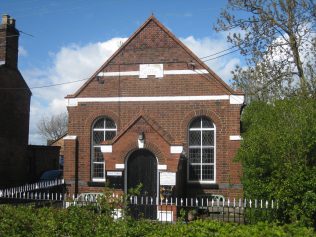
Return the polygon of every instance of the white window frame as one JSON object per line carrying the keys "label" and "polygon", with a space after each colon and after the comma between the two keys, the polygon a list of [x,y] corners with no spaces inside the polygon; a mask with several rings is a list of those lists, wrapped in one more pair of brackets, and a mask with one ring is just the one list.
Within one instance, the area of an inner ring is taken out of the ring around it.
{"label": "white window frame", "polygon": [[[187,171],[187,182],[190,183],[216,183],[216,126],[211,119],[206,116],[200,116],[194,118],[189,125],[188,130],[188,150]],[[192,163],[192,165],[200,165],[201,169],[200,170],[201,174],[200,175],[201,179],[203,177],[202,174],[203,168],[202,170],[203,165],[213,165],[214,175],[214,179],[212,180],[190,180],[190,152],[190,148],[196,149],[199,148],[200,150],[200,162],[198,163]],[[202,153],[203,148],[213,148],[213,163],[204,163],[202,162],[203,152]],[[213,131],[214,135],[214,143],[211,147],[211,145],[203,145],[203,134],[202,136],[203,131]],[[190,145],[190,132],[192,131],[200,131],[201,141],[200,145]],[[209,120],[213,124],[213,128],[203,128],[202,125],[202,119],[205,118]],[[199,119],[201,124],[199,128],[191,128],[191,125],[194,120]]]}
{"label": "white window frame", "polygon": [[[113,119],[112,119],[108,117],[102,117],[95,120],[92,127],[91,142],[91,155],[90,159],[91,163],[91,180],[94,182],[104,182],[106,181],[105,172],[105,162],[104,158],[103,161],[94,161],[94,148],[100,148],[101,151],[101,145],[94,145],[94,132],[103,132],[103,141],[105,141],[106,136],[106,132],[114,131],[116,137],[117,131],[117,126]],[[115,128],[106,128],[106,125],[104,124],[103,128],[94,128],[95,124],[102,119],[104,120],[104,122],[105,124],[107,119],[108,119],[113,121],[115,125]],[[103,176],[102,178],[98,177],[94,177],[94,165],[97,164],[103,164]]]}

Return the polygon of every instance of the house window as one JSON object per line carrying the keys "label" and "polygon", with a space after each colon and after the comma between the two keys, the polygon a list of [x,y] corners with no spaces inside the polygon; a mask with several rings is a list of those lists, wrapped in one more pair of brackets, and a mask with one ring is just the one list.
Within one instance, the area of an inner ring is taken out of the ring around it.
{"label": "house window", "polygon": [[188,177],[189,181],[194,182],[215,182],[215,145],[216,130],[215,126],[211,120],[206,117],[198,117],[193,120],[190,124],[189,129],[189,148]]}
{"label": "house window", "polygon": [[91,155],[92,153],[91,163],[92,165],[91,169],[92,173],[92,181],[98,181],[102,182],[105,181],[105,163],[102,152],[101,151],[101,142],[112,139],[115,137],[117,130],[115,122],[112,119],[108,118],[100,118],[94,123],[92,131],[92,148]]}

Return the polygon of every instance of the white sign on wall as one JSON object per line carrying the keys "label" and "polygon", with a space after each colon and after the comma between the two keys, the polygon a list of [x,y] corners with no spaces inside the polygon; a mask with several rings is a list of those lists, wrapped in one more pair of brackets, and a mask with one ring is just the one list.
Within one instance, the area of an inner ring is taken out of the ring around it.
{"label": "white sign on wall", "polygon": [[140,64],[139,73],[139,78],[148,78],[148,76],[155,76],[157,78],[163,78],[164,73],[163,70],[163,64]]}
{"label": "white sign on wall", "polygon": [[176,184],[176,173],[172,172],[160,172],[160,185],[171,186],[175,186]]}
{"label": "white sign on wall", "polygon": [[122,172],[120,171],[107,171],[107,176],[122,176]]}

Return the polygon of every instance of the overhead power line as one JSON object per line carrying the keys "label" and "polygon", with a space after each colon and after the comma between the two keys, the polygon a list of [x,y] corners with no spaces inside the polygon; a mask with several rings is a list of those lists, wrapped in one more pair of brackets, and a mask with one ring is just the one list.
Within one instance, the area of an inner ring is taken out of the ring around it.
{"label": "overhead power line", "polygon": [[[0,37],[1,38],[7,38],[18,37],[21,35],[15,34],[13,35],[4,36]],[[36,37],[33,35],[20,30],[17,31],[23,34],[31,37]]]}
{"label": "overhead power line", "polygon": [[[63,85],[70,84],[82,81],[88,80],[90,78],[85,78],[83,79],[76,80],[74,81],[70,81],[62,83],[51,84],[47,85],[39,86],[30,87],[30,89],[39,89],[53,87]],[[206,62],[211,60],[215,60],[216,59],[227,55],[238,51],[238,49],[235,50],[215,57],[204,60],[200,60],[203,62]],[[24,89],[26,88],[0,88],[0,90],[11,90]],[[237,46],[235,46],[228,49],[223,50],[211,55],[216,55],[229,50],[230,49],[231,49]],[[180,63],[178,62],[167,62],[170,63]],[[205,75],[201,74],[203,77],[207,77]],[[210,55],[202,58],[208,57],[212,56]],[[30,36],[32,36],[31,34]],[[198,74],[200,74],[199,72]]]}
{"label": "overhead power line", "polygon": [[[58,86],[63,85],[70,84],[82,81],[88,80],[90,78],[87,78],[78,80],[72,81],[70,81],[62,83],[51,84],[47,85],[39,86],[31,87],[28,89],[40,89],[45,88]],[[0,88],[0,90],[24,90],[28,88],[26,88]]]}
{"label": "overhead power line", "polygon": [[203,59],[217,55],[232,49],[237,47],[239,46],[233,46],[224,50],[219,51],[215,53],[202,57],[199,59]]}
{"label": "overhead power line", "polygon": [[36,37],[33,35],[20,30],[18,30],[19,32],[23,34],[31,37]]}
{"label": "overhead power line", "polygon": [[205,62],[219,58],[225,56],[229,54],[234,53],[240,50],[238,49],[235,50],[224,54],[223,54],[216,57],[204,60],[202,61]]}
{"label": "overhead power line", "polygon": [[87,78],[83,79],[72,81],[61,83],[46,85],[42,86],[32,87],[29,89],[38,89],[50,87],[53,87],[61,85],[70,84],[82,81],[88,80],[90,78]]}

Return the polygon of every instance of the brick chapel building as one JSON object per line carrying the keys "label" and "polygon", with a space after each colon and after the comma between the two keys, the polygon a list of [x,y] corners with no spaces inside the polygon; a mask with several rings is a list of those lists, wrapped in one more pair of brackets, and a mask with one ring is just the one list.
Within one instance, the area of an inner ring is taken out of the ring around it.
{"label": "brick chapel building", "polygon": [[141,195],[157,196],[167,189],[175,197],[189,197],[204,193],[219,194],[231,197],[242,196],[241,173],[241,165],[233,161],[240,144],[240,114],[244,99],[244,95],[232,89],[153,16],[151,16],[92,76],[82,87],[73,94],[66,97],[69,116],[68,135],[64,138],[65,146],[64,176],[70,193],[101,192],[106,182],[118,192],[126,192],[140,183],[143,184]]}

